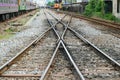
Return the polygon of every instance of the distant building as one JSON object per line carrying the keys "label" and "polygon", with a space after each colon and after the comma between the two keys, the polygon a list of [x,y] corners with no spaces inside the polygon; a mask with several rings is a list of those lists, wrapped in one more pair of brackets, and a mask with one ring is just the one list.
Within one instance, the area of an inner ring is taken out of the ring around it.
{"label": "distant building", "polygon": [[[120,18],[120,0],[104,0],[106,6],[105,7],[105,12],[108,13],[113,13],[116,17]],[[62,3],[65,4],[69,4],[73,3],[73,6],[77,6],[73,9],[71,10],[73,10],[81,12],[80,13],[84,12],[86,4],[87,5],[89,1],[90,0],[62,0]],[[75,3],[79,3],[79,7],[77,4]],[[72,7],[71,6],[71,8],[72,8]]]}
{"label": "distant building", "polygon": [[62,0],[63,5],[64,4],[68,4],[75,3],[77,1],[75,0]]}
{"label": "distant building", "polygon": [[113,0],[113,13],[115,16],[120,18],[120,0]]}
{"label": "distant building", "polygon": [[62,0],[63,4],[67,4],[76,3],[84,2],[88,2],[90,0]]}
{"label": "distant building", "polygon": [[85,9],[85,7],[88,3],[89,0],[62,0],[63,6],[64,8],[65,6],[67,10],[70,11],[76,12],[83,13]]}
{"label": "distant building", "polygon": [[112,13],[112,0],[104,0],[105,4],[105,13]]}
{"label": "distant building", "polygon": [[75,0],[78,2],[89,2],[89,0]]}

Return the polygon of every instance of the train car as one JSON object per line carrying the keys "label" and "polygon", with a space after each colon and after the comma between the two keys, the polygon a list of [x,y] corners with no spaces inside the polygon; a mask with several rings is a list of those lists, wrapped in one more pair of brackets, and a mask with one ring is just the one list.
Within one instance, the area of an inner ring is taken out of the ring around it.
{"label": "train car", "polygon": [[37,8],[36,4],[33,4],[33,2],[31,8],[32,10]]}
{"label": "train car", "polygon": [[18,12],[18,0],[0,0],[0,19],[2,20],[9,19],[14,12]]}
{"label": "train car", "polygon": [[55,9],[61,9],[62,7],[62,0],[55,0],[54,3],[55,1],[54,8]]}
{"label": "train car", "polygon": [[29,1],[31,0],[0,0],[0,21],[5,21],[3,20],[9,19],[16,16],[20,15],[27,12],[28,11],[35,9],[36,9],[36,5],[31,2]]}
{"label": "train car", "polygon": [[30,3],[31,5],[30,1],[27,0],[26,3],[26,10],[30,10]]}
{"label": "train car", "polygon": [[30,5],[30,10],[36,9],[36,5],[35,4],[31,2]]}
{"label": "train car", "polygon": [[26,10],[26,0],[18,0],[18,4],[19,8],[18,9],[19,11]]}
{"label": "train car", "polygon": [[36,5],[31,2],[28,0],[26,0],[26,10],[31,10],[36,9]]}
{"label": "train car", "polygon": [[64,2],[63,4],[63,8],[61,9],[65,10],[75,12],[83,13],[85,9],[85,7],[88,3],[89,0],[77,0],[77,1],[72,3],[68,2]]}
{"label": "train car", "polygon": [[59,3],[55,3],[54,5],[54,9],[59,9]]}
{"label": "train car", "polygon": [[10,13],[13,12],[17,12],[18,10],[17,0],[0,0],[0,14]]}
{"label": "train car", "polygon": [[61,9],[62,7],[62,3],[55,3],[54,5],[54,9]]}

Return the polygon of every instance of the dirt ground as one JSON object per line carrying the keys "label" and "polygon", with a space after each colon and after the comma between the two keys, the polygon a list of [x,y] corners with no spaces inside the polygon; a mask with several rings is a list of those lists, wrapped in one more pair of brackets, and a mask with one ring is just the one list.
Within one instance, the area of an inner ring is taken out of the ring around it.
{"label": "dirt ground", "polygon": [[0,23],[0,40],[5,39],[7,39],[13,36],[15,32],[16,33],[19,32],[27,28],[27,26],[25,26],[26,22],[32,18],[37,11],[38,13],[38,10],[34,10],[34,11],[28,13],[20,16],[7,21],[3,22]]}

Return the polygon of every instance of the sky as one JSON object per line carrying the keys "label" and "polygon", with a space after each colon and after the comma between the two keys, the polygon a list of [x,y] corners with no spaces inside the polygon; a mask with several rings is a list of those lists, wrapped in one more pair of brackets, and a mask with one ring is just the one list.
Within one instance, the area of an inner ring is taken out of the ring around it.
{"label": "sky", "polygon": [[[51,1],[55,1],[53,0],[30,0],[32,1],[39,4],[40,6],[44,6],[47,2]],[[78,0],[76,1],[81,2],[83,0]]]}
{"label": "sky", "polygon": [[44,4],[50,1],[54,1],[52,0],[31,0],[36,3],[37,3],[41,6],[42,6],[46,5]]}
{"label": "sky", "polygon": [[34,2],[40,5],[40,6],[44,6],[46,2],[46,0],[33,0],[33,2]]}

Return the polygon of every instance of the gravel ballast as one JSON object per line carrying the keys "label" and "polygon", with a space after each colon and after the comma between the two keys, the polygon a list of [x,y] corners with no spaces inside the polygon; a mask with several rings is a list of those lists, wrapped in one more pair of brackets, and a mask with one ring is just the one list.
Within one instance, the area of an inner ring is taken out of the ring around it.
{"label": "gravel ballast", "polygon": [[0,43],[0,66],[2,66],[2,65],[13,57],[24,48],[31,42],[36,38],[37,38],[37,36],[41,34],[46,30],[47,30],[48,26],[47,26],[45,21],[46,17],[45,18],[44,14],[42,10],[41,11],[36,13],[24,26],[28,26],[27,27],[26,29],[16,33],[13,37],[10,38],[5,40],[1,40]]}
{"label": "gravel ballast", "polygon": [[[83,36],[96,46],[106,53],[111,57],[116,60],[116,61],[120,63],[120,55],[119,57],[120,53],[120,40],[119,36],[120,30],[117,30],[113,28],[106,26],[100,25],[92,22],[86,21],[78,18],[74,18],[73,16],[70,26],[71,28],[72,26],[72,28]],[[55,13],[51,13],[57,16],[60,16],[57,18],[59,18],[65,15],[66,14],[58,14],[54,12]],[[66,22],[66,20],[63,21]]]}

